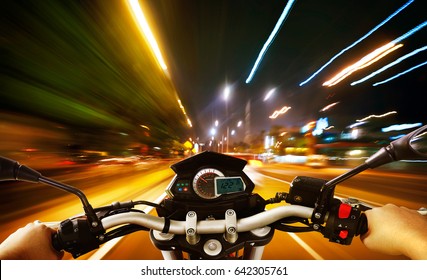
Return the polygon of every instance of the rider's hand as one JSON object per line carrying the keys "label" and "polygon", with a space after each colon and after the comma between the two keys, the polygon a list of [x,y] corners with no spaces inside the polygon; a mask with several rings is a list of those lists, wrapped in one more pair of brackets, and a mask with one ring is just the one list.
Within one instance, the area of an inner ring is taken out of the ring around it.
{"label": "rider's hand", "polygon": [[52,246],[51,236],[54,232],[54,230],[37,221],[36,222],[27,224],[25,227],[19,229],[8,237],[0,246],[0,259],[5,260],[7,259],[12,260],[54,260],[63,258],[63,253],[57,252]]}
{"label": "rider's hand", "polygon": [[368,232],[361,237],[362,241],[366,247],[375,251],[392,255],[404,255],[412,259],[427,259],[427,216],[420,215],[417,211],[402,207],[398,207],[392,204],[388,204],[382,207],[374,208],[365,212],[368,222]]}

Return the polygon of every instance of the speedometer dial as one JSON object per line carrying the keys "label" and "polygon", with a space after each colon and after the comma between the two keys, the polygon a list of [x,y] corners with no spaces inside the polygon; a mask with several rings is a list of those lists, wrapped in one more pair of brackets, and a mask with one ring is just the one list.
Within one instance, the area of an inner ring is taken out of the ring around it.
{"label": "speedometer dial", "polygon": [[206,169],[202,169],[195,175],[192,183],[193,189],[198,196],[205,199],[212,199],[217,197],[217,195],[215,195],[215,183],[214,178],[219,176],[224,177],[224,174],[220,171],[216,169],[212,168],[204,168]]}

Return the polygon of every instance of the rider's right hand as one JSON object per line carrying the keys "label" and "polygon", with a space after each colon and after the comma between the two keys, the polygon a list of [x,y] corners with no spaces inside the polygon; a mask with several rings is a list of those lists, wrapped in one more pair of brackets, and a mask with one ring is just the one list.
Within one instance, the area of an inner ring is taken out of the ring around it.
{"label": "rider's right hand", "polygon": [[52,234],[56,231],[37,221],[36,222],[27,224],[25,227],[19,229],[13,233],[5,240],[0,245],[0,260],[55,260],[62,259],[63,255],[63,252],[59,252],[54,249],[52,245]]}
{"label": "rider's right hand", "polygon": [[368,222],[368,230],[361,238],[366,247],[375,251],[391,255],[404,255],[412,259],[422,259],[427,260],[427,216],[423,216],[418,211],[390,204],[381,207],[377,207],[365,212]]}

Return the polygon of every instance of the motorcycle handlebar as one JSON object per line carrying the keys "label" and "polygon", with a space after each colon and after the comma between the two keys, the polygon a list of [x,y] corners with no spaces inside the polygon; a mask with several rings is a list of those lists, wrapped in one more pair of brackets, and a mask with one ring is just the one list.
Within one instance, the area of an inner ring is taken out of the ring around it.
{"label": "motorcycle handlebar", "polygon": [[[191,228],[192,234],[204,235],[211,234],[227,234],[230,227],[233,227],[233,232],[237,233],[248,232],[269,226],[283,219],[292,217],[307,220],[311,218],[313,214],[314,208],[297,205],[287,205],[269,209],[248,217],[237,219],[234,211],[228,210],[224,213],[225,219],[209,220],[197,220],[197,213],[190,211],[187,216],[192,216],[184,221],[173,220],[163,217],[155,216],[141,212],[129,212],[119,213],[105,217],[101,220],[102,226],[106,231],[118,227],[125,227],[131,225],[166,233],[185,236],[188,236]],[[347,245],[351,243],[353,237],[367,232],[367,223],[366,216],[362,213],[358,207],[354,207],[348,204],[341,203],[331,212],[327,214],[325,227],[317,228],[313,223],[309,229],[321,232],[323,236],[333,242]],[[91,232],[88,224],[84,217],[79,217],[72,219],[67,219],[61,223],[57,232],[52,239],[52,243],[54,248],[59,251],[64,250],[71,253],[75,258],[86,253],[98,248],[100,244],[109,240],[104,240],[104,236],[97,236]],[[234,212],[234,220],[230,219],[226,216]],[[280,230],[289,231],[289,228],[283,229],[276,227]],[[124,234],[130,233],[134,231],[129,231]]]}
{"label": "motorcycle handlebar", "polygon": [[[58,231],[52,237],[52,245],[58,251],[64,250],[70,253],[76,258],[99,247],[99,245],[105,242],[103,236],[96,236],[90,231],[90,227],[87,222],[83,217],[65,220],[60,223]],[[162,232],[179,235],[186,235],[190,225],[185,221],[170,220],[166,218],[151,215],[141,212],[126,212],[124,213],[119,213],[106,217],[101,220],[103,229],[107,230],[122,226],[133,225]],[[249,231],[266,226],[287,217],[292,217],[309,218],[312,214],[313,208],[295,205],[283,206],[264,211],[249,217],[236,220],[235,228],[237,232],[242,232]],[[203,220],[197,221],[196,214],[191,225],[193,234],[220,234],[226,232],[227,224],[227,218],[220,220]]]}
{"label": "motorcycle handlebar", "polygon": [[[289,206],[282,206],[271,209],[246,218],[244,218],[237,220],[237,232],[243,232],[266,226],[286,217],[291,217],[310,218],[313,212],[313,208],[295,205],[291,205]],[[165,224],[165,218],[142,213],[122,213],[108,217],[107,217],[102,220],[103,227],[107,229],[124,224],[134,224],[146,227],[154,230],[163,231]],[[201,220],[196,223],[196,230],[198,234],[211,234],[224,233],[226,228],[226,220]],[[186,234],[186,221],[180,221],[170,220],[170,224],[168,233],[177,234]]]}

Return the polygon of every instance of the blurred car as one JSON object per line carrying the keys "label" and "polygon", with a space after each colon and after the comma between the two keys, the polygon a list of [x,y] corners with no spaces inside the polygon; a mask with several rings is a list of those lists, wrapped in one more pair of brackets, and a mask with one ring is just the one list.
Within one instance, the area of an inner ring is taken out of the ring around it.
{"label": "blurred car", "polygon": [[102,159],[98,161],[99,164],[108,165],[121,165],[132,164],[136,164],[139,160],[139,158],[137,157],[112,157],[108,158]]}
{"label": "blurred car", "polygon": [[327,166],[328,164],[328,160],[329,160],[328,156],[321,154],[311,154],[313,155],[308,155],[306,161],[305,165],[310,167],[317,168],[322,168]]}

